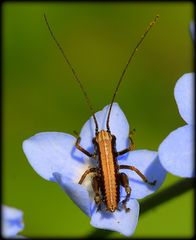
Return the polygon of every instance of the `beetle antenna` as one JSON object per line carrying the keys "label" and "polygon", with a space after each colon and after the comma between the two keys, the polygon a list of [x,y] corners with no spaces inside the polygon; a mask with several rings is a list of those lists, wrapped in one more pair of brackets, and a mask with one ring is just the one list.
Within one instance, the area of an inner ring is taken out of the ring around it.
{"label": "beetle antenna", "polygon": [[153,21],[149,24],[146,30],[143,35],[142,35],[140,40],[137,44],[129,58],[127,64],[126,64],[124,69],[118,82],[113,96],[111,102],[110,107],[108,113],[107,121],[106,123],[107,131],[110,132],[109,122],[111,113],[112,105],[113,107],[114,100],[118,91],[120,85],[122,81],[128,67],[131,61],[135,54],[138,50],[139,47],[142,43],[144,39],[150,30],[157,21],[159,17],[159,15],[156,15],[156,16]]}
{"label": "beetle antenna", "polygon": [[75,79],[79,85],[80,89],[81,89],[86,101],[89,108],[92,114],[94,120],[95,126],[95,132],[98,133],[98,123],[96,118],[95,115],[92,105],[86,91],[85,90],[83,85],[76,73],[76,72],[72,66],[63,49],[60,44],[57,40],[53,32],[52,31],[47,19],[46,15],[44,13],[44,18],[49,31],[51,36],[56,44],[61,53],[62,54],[65,61],[67,63],[73,74]]}

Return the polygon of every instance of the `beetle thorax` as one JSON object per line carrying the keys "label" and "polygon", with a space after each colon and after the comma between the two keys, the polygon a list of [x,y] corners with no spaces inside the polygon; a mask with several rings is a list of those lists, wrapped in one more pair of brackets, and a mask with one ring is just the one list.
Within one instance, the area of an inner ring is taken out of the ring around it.
{"label": "beetle thorax", "polygon": [[95,138],[97,143],[104,141],[112,141],[112,135],[108,132],[104,130],[102,130],[99,132],[98,133]]}

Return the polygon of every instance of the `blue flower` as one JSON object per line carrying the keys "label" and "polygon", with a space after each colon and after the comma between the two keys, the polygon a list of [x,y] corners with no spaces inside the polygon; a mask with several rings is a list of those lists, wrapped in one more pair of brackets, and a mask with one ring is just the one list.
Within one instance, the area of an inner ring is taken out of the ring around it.
{"label": "blue flower", "polygon": [[[23,142],[23,150],[30,164],[38,174],[47,180],[53,181],[59,184],[62,188],[78,206],[83,212],[91,218],[91,225],[98,228],[112,230],[119,232],[127,236],[132,235],[137,225],[139,213],[139,205],[136,199],[140,199],[152,193],[159,188],[165,178],[166,172],[160,164],[157,152],[146,150],[142,150],[132,151],[117,158],[119,164],[136,166],[146,177],[150,181],[158,180],[155,186],[151,186],[143,182],[141,178],[134,172],[129,170],[120,170],[128,175],[131,188],[131,197],[127,203],[127,207],[132,210],[127,212],[119,206],[120,210],[112,213],[107,211],[103,208],[97,212],[97,207],[94,201],[94,194],[92,188],[92,181],[90,175],[87,176],[82,184],[78,184],[83,173],[89,168],[97,166],[97,162],[80,151],[75,146],[76,138],[69,134],[57,132],[45,132],[37,134]],[[112,109],[110,121],[110,132],[116,136],[116,150],[120,151],[128,147],[129,143],[128,137],[129,135],[129,125],[125,116],[119,106],[115,103]],[[92,140],[95,135],[95,126],[92,116],[84,125],[80,133],[81,140],[80,145],[85,149],[92,153],[94,152],[94,148]],[[109,105],[95,114],[100,129],[106,129],[106,121]],[[126,195],[124,188],[120,187],[120,202],[124,199]]]}
{"label": "blue flower", "polygon": [[194,73],[187,73],[182,76],[177,82],[174,89],[174,94],[178,109],[181,116],[187,124],[186,126],[180,127],[169,134],[159,146],[158,153],[161,163],[166,170],[171,173],[178,176],[183,177],[194,177],[195,173],[194,168],[194,151],[193,153],[194,145],[194,135],[193,137],[194,129],[194,85]]}
{"label": "blue flower", "polygon": [[195,39],[195,25],[194,21],[191,21],[190,24],[190,31],[193,42]]}
{"label": "blue flower", "polygon": [[21,237],[17,235],[18,233],[18,232],[22,231],[24,227],[23,220],[23,215],[22,211],[17,209],[6,206],[3,205],[2,208],[2,229],[2,236],[6,238],[17,238]]}

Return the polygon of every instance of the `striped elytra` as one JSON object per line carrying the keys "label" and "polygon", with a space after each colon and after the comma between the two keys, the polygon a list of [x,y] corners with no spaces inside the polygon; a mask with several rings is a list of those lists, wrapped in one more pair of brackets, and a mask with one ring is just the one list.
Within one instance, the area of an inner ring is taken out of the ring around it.
{"label": "striped elytra", "polygon": [[102,130],[96,135],[95,139],[95,143],[97,147],[98,156],[99,160],[99,166],[100,170],[99,173],[101,181],[101,185],[100,188],[108,211],[114,212],[118,207],[119,199],[119,192],[118,175],[117,163],[115,155],[116,150],[115,145],[115,141],[116,141],[115,137],[110,134],[109,132]]}

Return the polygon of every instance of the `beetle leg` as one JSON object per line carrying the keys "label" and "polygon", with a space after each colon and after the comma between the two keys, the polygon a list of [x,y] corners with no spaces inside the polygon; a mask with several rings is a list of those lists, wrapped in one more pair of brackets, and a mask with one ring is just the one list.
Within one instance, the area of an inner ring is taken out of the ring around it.
{"label": "beetle leg", "polygon": [[127,194],[124,200],[122,201],[123,207],[127,213],[128,212],[130,211],[130,208],[128,208],[127,209],[126,204],[130,197],[131,193],[131,187],[129,185],[129,181],[127,175],[124,173],[120,173],[119,176],[120,180],[120,184],[124,187]]}
{"label": "beetle leg", "polygon": [[95,202],[98,206],[97,211],[101,210],[102,196],[101,198],[100,189],[100,178],[98,176],[94,176],[92,180],[92,187],[95,194],[94,198]]}
{"label": "beetle leg", "polygon": [[129,134],[129,138],[131,143],[130,146],[131,144],[131,150],[135,150],[135,144],[132,137],[135,133],[136,130],[134,129],[132,130],[131,130]]}
{"label": "beetle leg", "polygon": [[130,143],[129,147],[121,151],[117,152],[116,151],[116,156],[119,156],[124,154],[130,151],[131,151],[135,150],[135,146],[134,142],[132,138],[133,133],[134,135],[135,129],[134,129],[132,130],[131,130],[129,135]]}
{"label": "beetle leg", "polygon": [[96,155],[89,152],[82,147],[80,145],[81,137],[78,137],[75,144],[76,148],[85,154],[89,157],[97,158],[96,157]]}
{"label": "beetle leg", "polygon": [[82,183],[87,175],[90,173],[95,172],[97,172],[97,168],[89,168],[91,169],[87,169],[82,176],[79,181],[78,184],[82,184]]}
{"label": "beetle leg", "polygon": [[158,180],[154,180],[153,182],[148,181],[147,179],[136,167],[127,165],[119,165],[119,169],[128,169],[136,172],[142,179],[142,180],[150,185],[155,185],[157,181]]}

